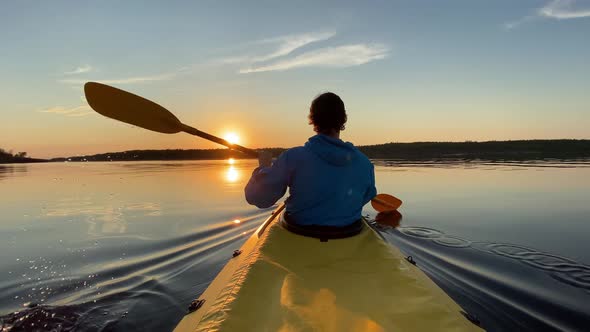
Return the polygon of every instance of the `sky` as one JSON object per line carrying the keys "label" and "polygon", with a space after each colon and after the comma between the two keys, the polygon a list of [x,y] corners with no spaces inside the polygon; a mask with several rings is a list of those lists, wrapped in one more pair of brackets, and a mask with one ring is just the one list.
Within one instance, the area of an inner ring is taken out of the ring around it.
{"label": "sky", "polygon": [[91,110],[83,96],[83,83],[96,80],[140,95],[167,108],[183,122],[215,135],[237,134],[242,145],[253,148],[298,146],[314,134],[306,119],[311,101],[321,92],[332,91],[342,96],[350,119],[341,138],[359,145],[393,142],[576,138],[590,138],[590,0],[515,0],[311,1],[207,1],[2,1],[0,9],[0,148],[22,151],[39,158],[80,155],[136,149],[193,148],[213,148],[217,145],[183,133],[170,135],[155,133],[107,119]]}

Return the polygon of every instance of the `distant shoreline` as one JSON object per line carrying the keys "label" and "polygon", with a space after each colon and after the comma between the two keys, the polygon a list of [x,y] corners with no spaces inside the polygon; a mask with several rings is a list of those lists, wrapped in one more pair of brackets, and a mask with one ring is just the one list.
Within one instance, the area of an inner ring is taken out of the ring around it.
{"label": "distant shoreline", "polygon": [[[430,161],[443,160],[479,160],[494,161],[511,160],[515,161],[552,159],[563,160],[590,158],[590,140],[559,139],[561,140],[525,140],[474,142],[425,142],[403,143],[390,143],[375,145],[361,146],[357,147],[371,159],[386,159],[416,161],[426,160]],[[172,160],[216,160],[232,158],[239,159],[252,159],[252,157],[227,149],[169,149],[165,150],[135,150],[51,159],[50,162],[77,161],[139,161]],[[287,148],[264,148],[259,150],[269,151],[276,157]]]}
{"label": "distant shoreline", "polygon": [[25,158],[19,157],[15,157],[13,158],[4,158],[0,159],[0,165],[3,164],[14,164],[35,163],[41,163],[50,162],[53,160],[43,159],[33,158],[23,157]]}
{"label": "distant shoreline", "polygon": [[[410,161],[427,161],[431,162],[457,160],[508,161],[543,160],[549,159],[562,160],[569,160],[590,158],[590,140],[559,139],[561,140],[525,140],[474,142],[425,142],[403,143],[390,143],[375,145],[361,146],[357,147],[371,159]],[[69,162],[119,161],[151,161],[174,160],[219,160],[231,158],[238,159],[252,159],[252,157],[227,149],[167,149],[165,150],[135,150],[49,159],[21,158],[14,157],[6,159],[0,159],[0,164],[12,163]],[[264,148],[259,150],[269,151],[276,157],[287,148]]]}

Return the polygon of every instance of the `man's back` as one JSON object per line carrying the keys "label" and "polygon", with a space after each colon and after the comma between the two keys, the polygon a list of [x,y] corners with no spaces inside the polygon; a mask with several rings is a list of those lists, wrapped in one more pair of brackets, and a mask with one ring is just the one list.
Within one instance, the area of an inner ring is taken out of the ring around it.
{"label": "man's back", "polygon": [[350,143],[346,143],[337,138],[319,134],[310,138],[305,146],[293,148],[283,153],[271,167],[260,167],[254,173],[245,190],[247,201],[259,207],[266,207],[275,203],[285,192],[287,185],[290,190],[290,195],[287,201],[287,214],[297,224],[306,225],[346,226],[361,218],[361,209],[376,193],[373,166],[367,158]]}

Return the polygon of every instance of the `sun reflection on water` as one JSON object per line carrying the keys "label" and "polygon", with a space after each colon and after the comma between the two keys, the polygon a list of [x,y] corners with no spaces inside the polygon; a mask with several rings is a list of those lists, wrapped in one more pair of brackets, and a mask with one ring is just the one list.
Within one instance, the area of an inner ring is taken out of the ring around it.
{"label": "sun reflection on water", "polygon": [[234,166],[230,166],[227,171],[225,175],[226,180],[231,183],[232,183],[236,182],[239,178],[239,173],[235,167]]}

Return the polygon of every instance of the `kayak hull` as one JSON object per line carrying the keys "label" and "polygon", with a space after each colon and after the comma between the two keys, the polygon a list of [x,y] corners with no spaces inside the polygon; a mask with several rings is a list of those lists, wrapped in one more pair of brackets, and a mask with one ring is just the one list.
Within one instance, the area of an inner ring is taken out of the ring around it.
{"label": "kayak hull", "polygon": [[413,264],[407,262],[400,251],[387,242],[366,222],[361,233],[353,237],[322,242],[318,239],[298,235],[285,230],[278,221],[282,207],[275,211],[241,248],[241,254],[231,259],[199,299],[205,301],[199,309],[185,316],[176,328],[176,332],[193,331],[424,331],[430,330],[445,331],[475,331],[480,330],[461,314],[461,308]]}

